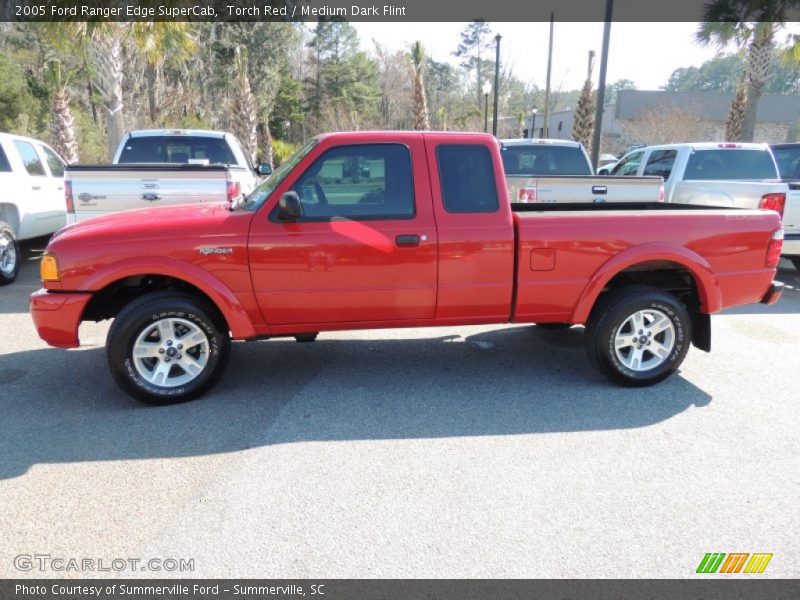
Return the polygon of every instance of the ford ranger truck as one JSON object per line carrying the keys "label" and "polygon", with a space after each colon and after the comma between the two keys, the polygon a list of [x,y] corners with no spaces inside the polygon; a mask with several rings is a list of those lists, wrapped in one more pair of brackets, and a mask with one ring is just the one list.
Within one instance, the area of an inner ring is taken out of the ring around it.
{"label": "ford ranger truck", "polygon": [[655,203],[509,204],[499,146],[491,135],[471,133],[362,132],[321,135],[302,148],[251,194],[237,203],[199,204],[147,209],[102,217],[66,227],[52,238],[40,263],[43,288],[31,296],[31,312],[38,333],[50,346],[77,348],[80,322],[113,319],[106,342],[110,373],[122,389],[146,403],[160,404],[194,399],[210,389],[223,375],[233,341],[286,336],[310,342],[322,331],[533,322],[547,328],[583,324],[589,361],[612,381],[633,387],[657,383],[677,371],[691,345],[710,350],[710,315],[725,308],[752,303],[775,303],[782,286],[773,280],[781,251],[782,228],[777,212]]}

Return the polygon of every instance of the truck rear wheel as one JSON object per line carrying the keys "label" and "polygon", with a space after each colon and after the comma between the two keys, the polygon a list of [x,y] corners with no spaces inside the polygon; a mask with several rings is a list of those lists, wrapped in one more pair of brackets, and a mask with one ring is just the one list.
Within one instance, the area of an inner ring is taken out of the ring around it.
{"label": "truck rear wheel", "polygon": [[17,277],[21,265],[19,245],[13,230],[9,224],[0,220],[0,285],[6,285],[12,283]]}
{"label": "truck rear wheel", "polygon": [[155,292],[134,300],[120,312],[109,331],[107,341],[107,358],[112,375],[117,383],[126,393],[147,404],[162,405],[184,402],[199,397],[214,386],[224,372],[230,355],[230,338],[223,320],[214,308],[190,295],[173,292]]}
{"label": "truck rear wheel", "polygon": [[651,286],[632,285],[608,293],[593,310],[586,328],[586,347],[590,361],[611,380],[622,385],[637,387],[652,385],[665,379],[676,371],[686,356],[691,340],[691,320],[684,305],[673,295]]}

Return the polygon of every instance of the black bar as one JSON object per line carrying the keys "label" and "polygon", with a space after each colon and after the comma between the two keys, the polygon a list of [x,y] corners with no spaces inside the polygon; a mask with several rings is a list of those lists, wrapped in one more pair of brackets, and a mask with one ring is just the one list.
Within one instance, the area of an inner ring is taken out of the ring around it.
{"label": "black bar", "polygon": [[762,579],[758,576],[731,576],[725,579],[706,579],[701,575],[692,579],[676,580],[362,580],[285,580],[227,579],[139,580],[119,579],[97,580],[5,580],[0,583],[0,597],[4,600],[74,600],[135,598],[141,600],[271,600],[275,599],[364,600],[599,600],[606,599],[627,600],[780,600],[800,597],[800,582],[796,580],[776,580]]}

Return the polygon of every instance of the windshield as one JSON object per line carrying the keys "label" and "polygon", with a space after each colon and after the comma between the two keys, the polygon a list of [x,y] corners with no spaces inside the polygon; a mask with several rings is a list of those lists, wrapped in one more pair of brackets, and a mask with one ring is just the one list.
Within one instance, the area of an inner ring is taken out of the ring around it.
{"label": "windshield", "polygon": [[257,210],[288,175],[317,144],[318,140],[314,139],[297,151],[287,159],[261,184],[248,196],[243,199],[238,207],[248,210]]}

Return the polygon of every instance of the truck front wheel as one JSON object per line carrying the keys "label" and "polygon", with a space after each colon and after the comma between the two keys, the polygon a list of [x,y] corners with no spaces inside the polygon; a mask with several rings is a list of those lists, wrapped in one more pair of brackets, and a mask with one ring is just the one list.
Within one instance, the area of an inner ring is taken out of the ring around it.
{"label": "truck front wheel", "polygon": [[673,295],[651,286],[635,285],[625,287],[609,292],[598,304],[593,311],[586,328],[586,346],[590,361],[611,380],[622,385],[637,387],[652,385],[663,380],[676,371],[686,356],[691,340],[691,320],[684,305]]}
{"label": "truck front wheel", "polygon": [[20,257],[20,249],[13,230],[10,225],[0,220],[0,285],[4,285],[12,283],[16,278],[19,272],[21,262]]}
{"label": "truck front wheel", "polygon": [[141,297],[132,302],[119,313],[109,331],[107,341],[107,358],[112,375],[117,383],[126,393],[147,404],[164,405],[187,401],[199,397],[214,386],[224,372],[230,353],[230,338],[223,320],[214,308],[188,294],[172,292],[154,292]]}

